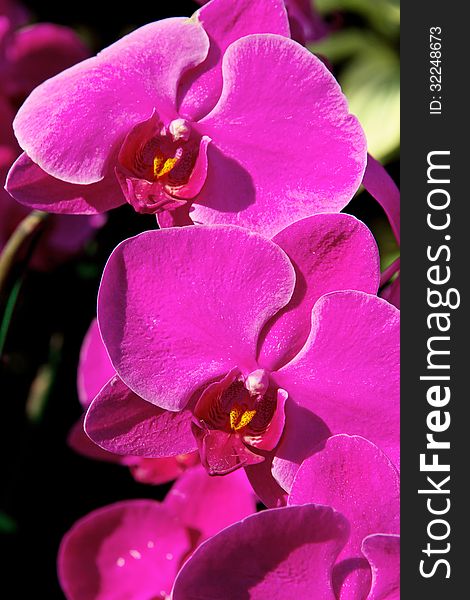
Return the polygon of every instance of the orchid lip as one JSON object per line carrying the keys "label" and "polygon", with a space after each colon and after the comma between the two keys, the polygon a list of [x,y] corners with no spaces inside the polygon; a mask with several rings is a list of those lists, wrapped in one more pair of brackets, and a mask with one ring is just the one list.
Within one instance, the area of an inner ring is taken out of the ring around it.
{"label": "orchid lip", "polygon": [[272,450],[278,443],[284,427],[284,405],[288,394],[283,390],[276,388],[267,371],[263,369],[257,369],[244,376],[238,368],[234,368],[222,379],[208,385],[201,395],[193,411],[192,430],[198,444],[201,457],[201,461],[211,475],[224,475],[240,467],[261,462],[265,459],[263,452]]}
{"label": "orchid lip", "polygon": [[164,124],[155,109],[148,119],[136,125],[127,135],[120,149],[116,171],[117,177],[127,201],[132,205],[137,212],[154,214],[166,210],[172,210],[192,200],[200,191],[205,182],[207,171],[207,160],[206,151],[209,138],[200,136],[185,119],[177,118]]}
{"label": "orchid lip", "polygon": [[194,410],[195,419],[209,429],[220,429],[229,433],[234,432],[241,433],[248,427],[252,427],[260,418],[259,412],[263,404],[269,400],[265,398],[270,386],[270,381],[268,373],[262,369],[255,370],[246,377],[236,368],[230,371],[222,380],[211,384],[204,390]]}

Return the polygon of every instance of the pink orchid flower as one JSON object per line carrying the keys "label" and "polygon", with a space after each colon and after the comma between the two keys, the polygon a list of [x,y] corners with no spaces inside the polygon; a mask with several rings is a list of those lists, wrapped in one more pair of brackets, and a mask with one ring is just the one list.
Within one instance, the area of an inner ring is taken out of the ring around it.
{"label": "pink orchid flower", "polygon": [[[312,0],[285,0],[285,4],[289,20],[290,29],[292,38],[302,44],[305,44],[319,40],[327,34],[329,28],[315,9],[314,4]],[[201,5],[207,4],[208,0],[195,0]]]}
{"label": "pink orchid flower", "polygon": [[[165,458],[144,458],[140,456],[122,456],[106,451],[94,443],[86,434],[84,430],[84,415],[73,426],[68,437],[68,444],[76,452],[88,458],[121,464],[128,467],[133,477],[141,483],[156,485],[168,482],[178,478],[186,469],[199,463],[199,457],[197,452],[182,454]],[[116,375],[100,335],[96,318],[91,324],[84,338],[80,353],[77,381],[78,397],[85,412],[95,397],[110,379]]]}
{"label": "pink orchid flower", "polygon": [[363,438],[340,435],[330,438],[323,450],[303,463],[295,479],[288,506],[261,512],[227,528],[200,546],[182,568],[176,579],[172,596],[173,600],[194,600],[198,598],[223,598],[229,600],[295,600],[311,598],[317,600],[399,600],[399,484],[396,470],[378,448]]}
{"label": "pink orchid flower", "polygon": [[16,116],[14,128],[23,153],[10,172],[6,188],[20,203],[58,213],[100,213],[127,202],[139,212],[159,214],[160,226],[197,222],[241,225],[272,236],[293,221],[316,213],[341,211],[359,187],[366,164],[366,141],[357,119],[348,113],[346,100],[333,76],[316,56],[289,38],[289,27],[283,0],[213,0],[196,12],[192,19],[174,18],[152,23],[140,28],[91,58],[49,80],[34,90]]}
{"label": "pink orchid flower", "polygon": [[[6,2],[0,6],[0,28],[4,26],[0,34],[0,179],[3,183],[11,166],[20,152],[19,148],[13,134],[12,125],[17,105],[41,82],[86,57],[88,53],[86,48],[72,30],[52,24],[39,24],[19,29],[14,28],[26,18],[19,6]],[[47,223],[31,260],[32,267],[41,270],[52,268],[79,252],[105,220],[103,215],[84,216],[52,215]],[[20,222],[27,216],[31,209],[16,203],[7,192],[0,189],[0,252]]]}
{"label": "pink orchid flower", "polygon": [[275,505],[289,488],[300,463],[332,434],[345,433],[367,436],[398,464],[399,311],[376,295],[379,278],[377,245],[368,229],[353,217],[342,214],[321,214],[293,223],[271,240],[234,226],[172,228],[148,232],[122,242],[111,255],[103,275],[98,302],[98,319],[103,340],[117,374],[99,393],[88,410],[85,425],[87,433],[98,445],[116,454],[152,457],[166,457],[198,450],[209,473],[219,476],[245,466],[257,494],[267,505]]}
{"label": "pink orchid flower", "polygon": [[217,479],[208,477],[203,468],[199,466],[187,471],[172,488],[162,503],[151,500],[129,500],[101,508],[80,519],[63,538],[58,555],[58,572],[60,583],[67,600],[130,600],[169,599],[174,579],[183,562],[198,545],[225,527],[255,511],[255,498],[242,472],[234,473],[229,478]]}

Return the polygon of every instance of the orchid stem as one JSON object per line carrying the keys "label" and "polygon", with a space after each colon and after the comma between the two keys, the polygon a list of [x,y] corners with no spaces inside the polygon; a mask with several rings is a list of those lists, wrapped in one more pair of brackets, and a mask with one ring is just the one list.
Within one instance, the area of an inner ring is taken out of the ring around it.
{"label": "orchid stem", "polygon": [[12,234],[0,255],[0,299],[5,298],[5,308],[0,323],[0,356],[2,356],[4,348],[14,311],[25,276],[25,270],[23,267],[15,280],[9,293],[8,292],[9,282],[16,267],[20,264],[25,267],[30,259],[41,229],[49,214],[41,211],[33,211],[23,219]]}
{"label": "orchid stem", "polygon": [[27,243],[32,241],[33,237],[48,216],[45,212],[35,210],[26,216],[20,223],[12,234],[0,255],[0,294],[3,290],[6,282],[14,265],[15,265],[21,252]]}
{"label": "orchid stem", "polygon": [[19,294],[23,282],[23,278],[20,278],[16,281],[8,299],[0,326],[0,356],[2,356],[4,347],[9,329],[13,314]]}

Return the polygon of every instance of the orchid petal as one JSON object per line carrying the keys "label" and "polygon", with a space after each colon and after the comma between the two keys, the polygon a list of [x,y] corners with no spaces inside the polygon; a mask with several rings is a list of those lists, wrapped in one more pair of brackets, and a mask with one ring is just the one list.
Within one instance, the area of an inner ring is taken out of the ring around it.
{"label": "orchid petal", "polygon": [[[284,389],[288,390],[290,398],[322,420],[332,434],[344,433],[360,435],[372,441],[398,466],[399,458],[399,311],[384,300],[359,291],[333,292],[321,297],[315,305],[312,314],[312,327],[309,338],[300,353],[289,363],[273,374],[276,383]],[[285,434],[278,447],[277,456],[290,455],[290,451],[284,452],[283,445],[286,441],[289,428],[287,417]],[[284,488],[290,490],[291,481],[279,481]],[[308,457],[297,456],[297,461]]]}
{"label": "orchid petal", "polygon": [[88,458],[114,463],[123,463],[124,457],[114,454],[103,449],[91,440],[84,430],[84,421],[85,415],[82,416],[72,427],[68,435],[67,440],[68,445],[77,453]]}
{"label": "orchid petal", "polygon": [[271,241],[237,227],[214,227],[196,226],[147,232],[123,242],[113,252],[104,271],[98,301],[98,318],[102,335],[114,367],[125,383],[142,398],[168,410],[181,410],[198,389],[230,371],[235,366],[248,373],[256,369],[256,348],[259,332],[267,320],[289,301],[294,285],[293,268],[284,253]]}
{"label": "orchid petal", "polygon": [[126,386],[119,377],[115,375],[96,397],[88,410],[85,422],[85,429],[90,438],[97,444],[106,450],[115,454],[141,456],[151,458],[164,458],[194,451],[197,446],[191,432],[191,413],[187,411],[173,413],[157,407],[139,397]]}
{"label": "orchid petal", "polygon": [[400,538],[396,535],[387,535],[377,534],[368,536],[363,540],[362,549],[372,568],[372,585],[367,600],[400,600]]}
{"label": "orchid petal", "polygon": [[96,183],[85,185],[72,184],[50,176],[31,160],[24,152],[18,158],[9,171],[6,186],[7,191],[19,202],[27,207],[54,213],[94,214],[101,213],[121,205],[125,202],[124,198],[114,175]]}
{"label": "orchid petal", "polygon": [[77,374],[77,386],[79,399],[85,411],[89,406],[91,402],[108,381],[115,375],[115,371],[110,361],[101,337],[96,319],[94,319],[91,324],[84,338],[80,352],[79,364]]}
{"label": "orchid petal", "polygon": [[[272,34],[247,35],[233,43],[224,54],[222,67],[224,83],[222,94],[214,109],[198,123],[198,130],[212,139],[208,154],[209,165],[207,179],[191,215],[193,221],[208,223],[230,223],[242,225],[271,237],[294,221],[321,212],[338,212],[347,204],[361,183],[366,161],[366,144],[363,132],[356,118],[349,114],[347,104],[336,81],[320,60],[290,39]],[[229,196],[226,192],[227,186],[238,192]]]}
{"label": "orchid petal", "polygon": [[347,522],[340,514],[327,507],[308,505],[263,511],[227,528],[200,546],[178,574],[173,591],[173,600],[195,600],[199,598],[216,598],[260,600],[298,600],[302,598],[314,598],[318,600],[335,600],[331,582],[331,573],[334,562],[347,538],[348,530]]}
{"label": "orchid petal", "polygon": [[341,599],[365,597],[364,591],[370,588],[370,572],[361,555],[361,544],[365,536],[377,533],[397,533],[399,529],[399,482],[398,473],[386,456],[372,443],[358,436],[337,435],[327,441],[324,448],[305,461],[297,472],[288,502],[291,506],[308,503],[325,504],[342,513],[348,520],[351,526],[350,537],[339,558],[334,575],[336,589],[341,589]]}
{"label": "orchid petal", "polygon": [[135,600],[147,600],[152,597],[160,597],[163,590],[168,596],[180,564],[190,547],[187,531],[164,505],[148,500],[133,500],[122,502],[96,510],[78,521],[63,538],[58,555],[58,569],[59,579],[67,600],[114,600],[128,598]]}
{"label": "orchid petal", "polygon": [[166,19],[140,28],[104,50],[97,56],[82,62],[45,82],[33,91],[20,110],[14,122],[15,132],[20,144],[33,161],[49,174],[70,183],[89,184],[99,182],[108,172],[109,160],[131,127],[149,117],[156,106],[161,116],[170,120],[176,117],[176,94],[180,78],[185,71],[205,59],[208,49],[208,38],[200,25],[188,19]]}
{"label": "orchid petal", "polygon": [[235,3],[231,0],[214,0],[194,14],[193,19],[200,23],[209,37],[210,47],[206,60],[183,77],[179,93],[179,112],[184,117],[193,120],[197,120],[208,113],[215,105],[220,96],[223,84],[221,66],[221,58],[231,43],[244,36],[255,33],[273,33],[289,37],[289,27],[284,2],[280,0],[239,0]]}
{"label": "orchid petal", "polygon": [[256,512],[256,499],[243,470],[239,470],[224,477],[210,477],[203,467],[199,465],[187,470],[175,483],[165,498],[164,505],[175,514],[193,534],[193,540],[198,544],[216,534],[221,530],[251,514]]}
{"label": "orchid petal", "polygon": [[287,499],[287,492],[281,488],[272,474],[271,469],[272,467],[273,453],[268,453],[263,462],[245,467],[245,471],[249,481],[254,491],[264,505],[269,508],[278,508],[286,505]]}
{"label": "orchid petal", "polygon": [[267,369],[275,370],[296,356],[306,342],[310,326],[312,308],[321,295],[334,291],[354,289],[373,294],[377,293],[380,276],[380,269],[377,245],[369,229],[362,223],[353,217],[345,214],[319,214],[293,223],[276,235],[273,239],[288,255],[296,271],[296,287],[291,300],[264,328],[258,362]]}

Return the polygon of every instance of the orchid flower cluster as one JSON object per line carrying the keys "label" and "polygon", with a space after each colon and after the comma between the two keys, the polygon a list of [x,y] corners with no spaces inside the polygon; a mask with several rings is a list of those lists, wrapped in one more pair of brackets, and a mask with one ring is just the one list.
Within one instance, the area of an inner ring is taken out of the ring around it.
{"label": "orchid flower cluster", "polygon": [[55,215],[59,237],[63,219],[72,219],[80,236],[101,221],[105,212],[127,203],[138,213],[154,215],[159,227],[120,242],[107,261],[98,295],[96,316],[83,342],[78,373],[78,391],[84,414],[69,434],[69,445],[84,456],[126,465],[138,481],[156,485],[176,480],[164,500],[128,500],[98,509],[78,521],[64,537],[58,555],[59,580],[67,600],[243,599],[396,600],[399,596],[399,342],[398,279],[381,291],[393,273],[381,274],[377,243],[366,225],[343,211],[362,184],[384,209],[398,240],[399,232],[398,189],[381,165],[367,154],[367,141],[335,78],[324,63],[299,43],[327,34],[327,28],[308,2],[289,0],[214,0],[204,3],[191,18],[172,18],[144,25],[89,59],[69,34],[50,28],[37,33],[44,44],[66,44],[73,66],[62,64],[42,82],[29,80],[28,48],[36,42],[31,29],[2,32],[1,51],[25,65],[24,89],[11,89],[8,74],[12,58],[4,59],[1,103],[29,94],[12,121],[16,138],[7,140],[9,171],[2,206],[17,201],[18,212],[38,209]]}

